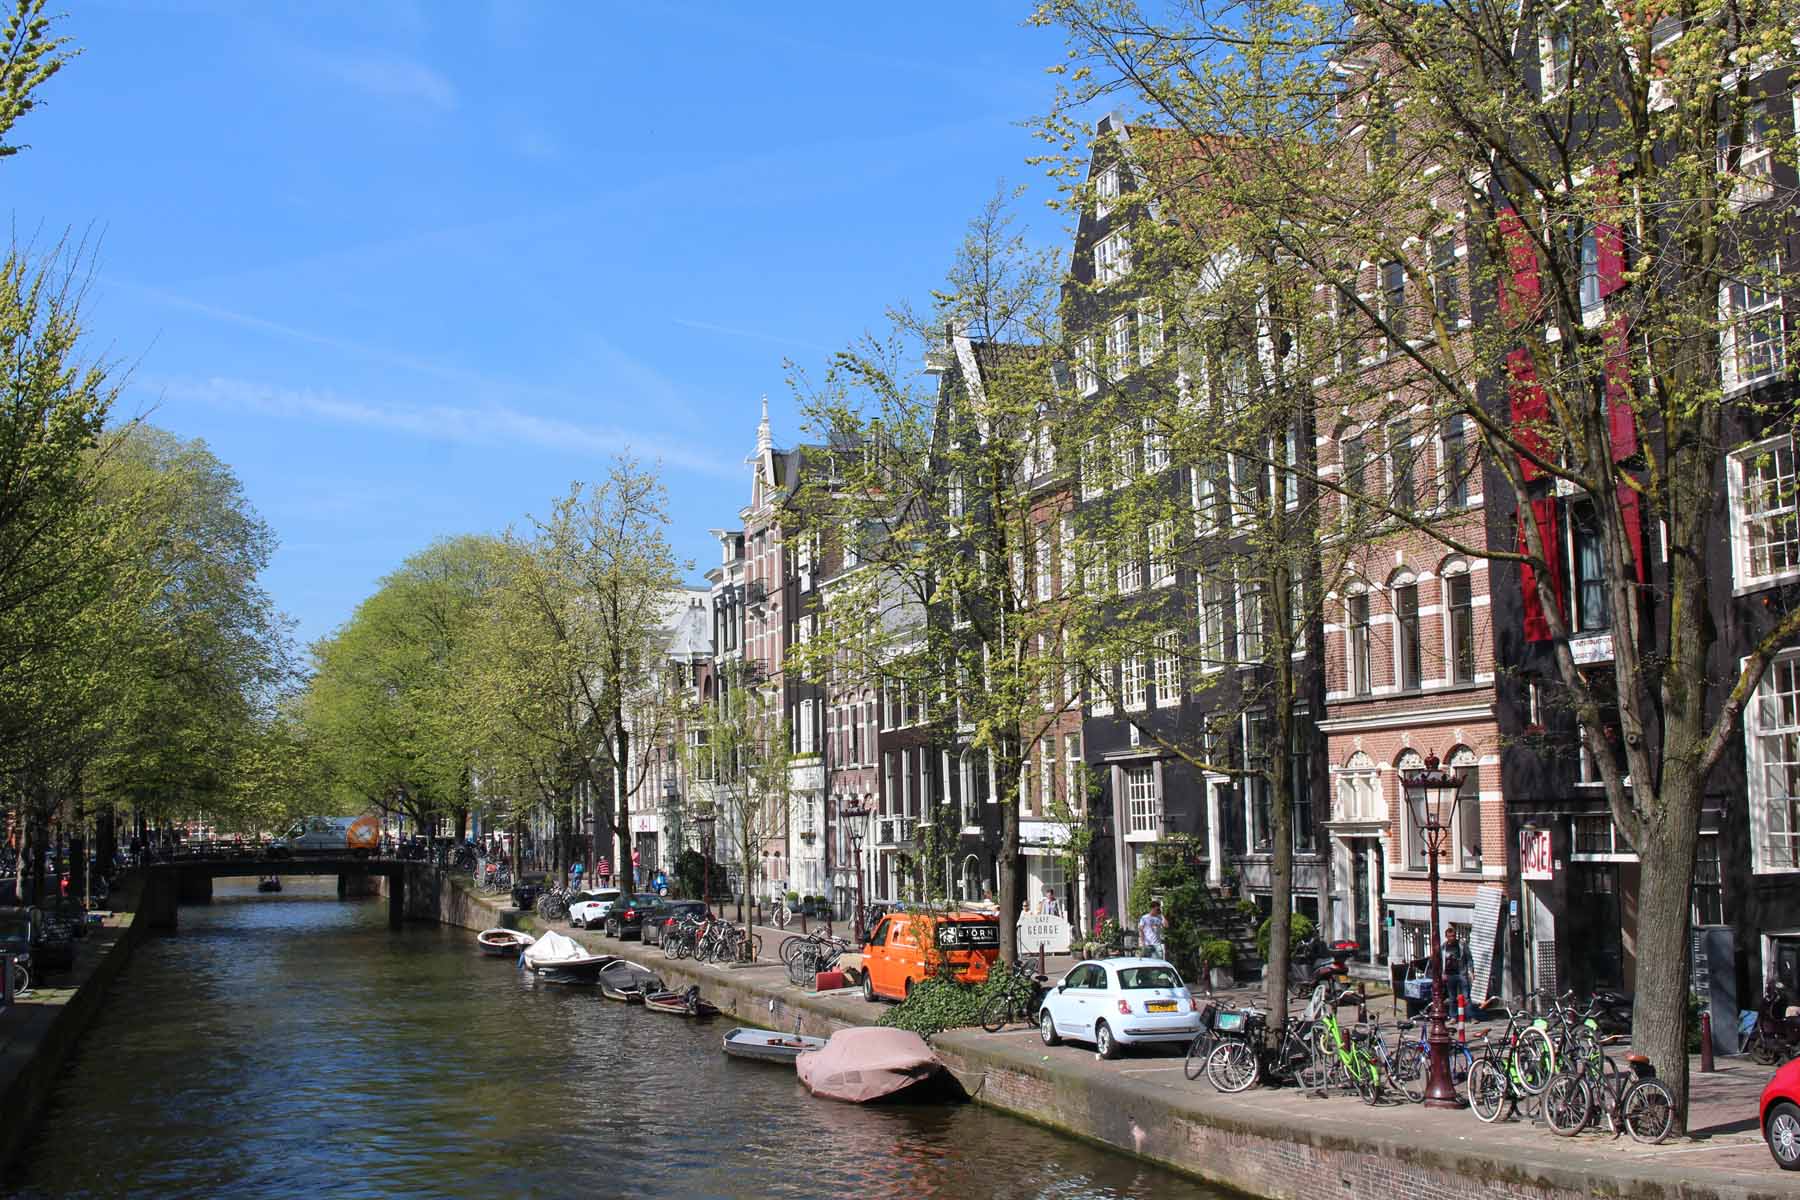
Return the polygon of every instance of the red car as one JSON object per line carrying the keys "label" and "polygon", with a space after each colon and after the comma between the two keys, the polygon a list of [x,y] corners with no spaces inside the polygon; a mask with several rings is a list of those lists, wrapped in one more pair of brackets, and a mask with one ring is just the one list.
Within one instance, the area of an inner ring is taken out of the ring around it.
{"label": "red car", "polygon": [[1785,1170],[1800,1170],[1800,1057],[1784,1065],[1775,1073],[1762,1094],[1759,1107],[1762,1129],[1776,1163]]}

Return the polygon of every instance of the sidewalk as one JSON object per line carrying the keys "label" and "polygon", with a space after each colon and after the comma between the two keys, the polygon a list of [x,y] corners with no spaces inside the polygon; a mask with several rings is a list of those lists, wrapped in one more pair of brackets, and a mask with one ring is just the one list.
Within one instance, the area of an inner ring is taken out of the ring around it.
{"label": "sidewalk", "polygon": [[[1400,1102],[1371,1108],[1352,1097],[1319,1098],[1291,1088],[1255,1088],[1237,1095],[1220,1095],[1204,1082],[1185,1079],[1182,1048],[1138,1050],[1115,1061],[1102,1060],[1085,1044],[1042,1045],[1035,1029],[1019,1026],[992,1035],[973,1029],[947,1031],[931,1041],[976,1100],[1255,1195],[1313,1197],[1327,1194],[1465,1200],[1475,1197],[1661,1196],[1686,1200],[1763,1200],[1796,1195],[1795,1181],[1773,1165],[1756,1124],[1756,1102],[1773,1069],[1730,1058],[1708,1075],[1691,1063],[1690,1137],[1651,1147],[1593,1131],[1566,1141],[1525,1117],[1487,1126],[1466,1111],[1442,1111]],[[667,960],[658,948],[590,936],[589,944],[700,986],[740,1018],[786,1028],[797,1019],[814,1035],[876,1022],[889,1005],[865,1002],[854,989],[817,995],[788,983],[779,969],[778,947],[790,931],[758,926],[764,947],[760,964],[745,969]],[[1391,1023],[1391,999],[1371,992],[1370,1015]],[[1220,995],[1242,1004],[1261,1000],[1260,988],[1239,988]],[[1074,961],[1064,956],[1045,963],[1053,980]]]}

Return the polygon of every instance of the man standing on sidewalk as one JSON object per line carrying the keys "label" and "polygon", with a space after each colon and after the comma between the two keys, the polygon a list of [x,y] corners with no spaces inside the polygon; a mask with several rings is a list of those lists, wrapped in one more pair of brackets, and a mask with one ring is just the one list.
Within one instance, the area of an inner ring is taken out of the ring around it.
{"label": "man standing on sidewalk", "polygon": [[1140,946],[1146,957],[1164,958],[1164,937],[1165,921],[1161,909],[1161,901],[1152,901],[1149,911],[1139,919],[1138,930]]}

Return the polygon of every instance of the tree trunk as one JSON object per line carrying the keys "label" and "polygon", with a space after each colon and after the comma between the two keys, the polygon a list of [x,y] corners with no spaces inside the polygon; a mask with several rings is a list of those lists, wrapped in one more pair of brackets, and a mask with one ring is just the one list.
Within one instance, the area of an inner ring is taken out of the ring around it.
{"label": "tree trunk", "polygon": [[1659,824],[1644,822],[1644,845],[1639,847],[1640,868],[1636,928],[1636,978],[1634,990],[1632,1048],[1649,1057],[1659,1077],[1674,1091],[1677,1102],[1677,1131],[1686,1132],[1689,1071],[1687,1040],[1688,997],[1690,989],[1692,855],[1702,802],[1699,782],[1667,759],[1661,798],[1664,820]]}
{"label": "tree trunk", "polygon": [[635,874],[632,861],[631,830],[629,815],[629,796],[625,789],[625,775],[629,761],[628,753],[630,736],[621,719],[615,714],[613,724],[615,753],[613,759],[613,786],[617,819],[617,831],[619,845],[617,871],[618,884],[623,894],[628,896],[635,893]]}
{"label": "tree trunk", "polygon": [[1292,897],[1293,851],[1289,748],[1292,744],[1293,711],[1291,662],[1277,663],[1277,689],[1274,745],[1268,747],[1268,785],[1270,789],[1270,836],[1274,845],[1271,867],[1271,907],[1269,947],[1265,981],[1265,1002],[1269,1015],[1267,1031],[1277,1037],[1287,1020],[1287,986]]}
{"label": "tree trunk", "polygon": [[999,937],[1003,960],[1010,965],[1018,961],[1019,917],[1023,887],[1019,847],[1020,825],[1020,757],[1016,738],[1010,737],[1002,740],[1010,751],[1001,761],[1007,773],[1002,777],[1008,781],[1006,801],[1001,806],[1002,823],[998,870]]}

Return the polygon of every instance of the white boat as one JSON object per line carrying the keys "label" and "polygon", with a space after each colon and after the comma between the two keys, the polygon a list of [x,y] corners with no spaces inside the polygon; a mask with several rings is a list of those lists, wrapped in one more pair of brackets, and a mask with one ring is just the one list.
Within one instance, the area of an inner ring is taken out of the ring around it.
{"label": "white boat", "polygon": [[485,954],[500,957],[515,957],[523,950],[533,945],[535,940],[532,936],[519,931],[502,928],[492,928],[478,934],[478,943]]}
{"label": "white boat", "polygon": [[824,1038],[768,1030],[738,1027],[723,1036],[722,1048],[725,1055],[740,1058],[791,1064],[803,1052],[823,1049],[827,1043]]}
{"label": "white boat", "polygon": [[542,975],[550,982],[579,983],[593,983],[597,981],[600,970],[619,958],[615,955],[594,955],[565,935],[550,931],[539,938],[520,955],[520,967]]}

